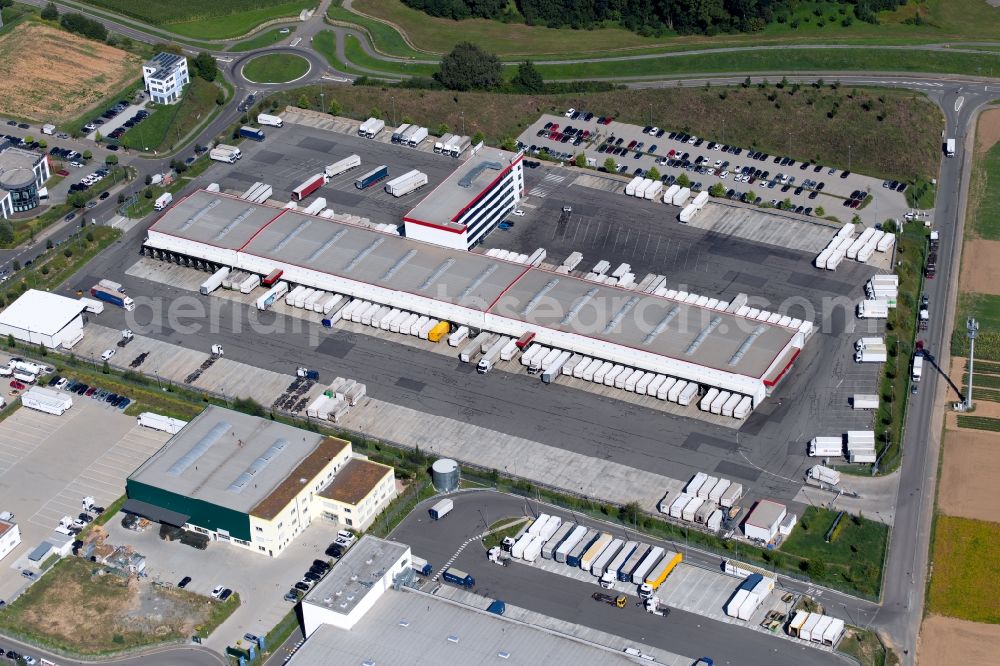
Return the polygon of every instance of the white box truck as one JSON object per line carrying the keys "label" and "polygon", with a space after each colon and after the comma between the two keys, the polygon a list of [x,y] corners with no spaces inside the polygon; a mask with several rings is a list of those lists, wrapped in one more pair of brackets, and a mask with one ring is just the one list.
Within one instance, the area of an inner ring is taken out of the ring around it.
{"label": "white box truck", "polygon": [[154,203],[154,210],[159,211],[163,210],[173,202],[173,195],[169,192],[165,192],[156,199]]}
{"label": "white box truck", "polygon": [[257,119],[257,124],[267,126],[277,127],[279,128],[283,127],[283,120],[277,116],[266,114],[258,114]]}
{"label": "white box truck", "polygon": [[874,318],[883,319],[888,317],[889,304],[885,301],[875,300],[863,300],[858,303],[857,308],[857,314],[858,318],[867,319],[872,319]]}
{"label": "white box truck", "polygon": [[855,394],[852,399],[852,407],[856,410],[871,410],[878,409],[879,405],[879,399],[878,395],[870,394]]}
{"label": "white box truck", "polygon": [[870,345],[859,351],[855,351],[855,361],[860,363],[869,362],[875,362],[882,363],[887,361],[887,349],[885,345]]}
{"label": "white box truck", "polygon": [[69,394],[62,392],[39,387],[33,387],[21,395],[21,401],[23,406],[50,414],[55,415],[61,415],[71,408],[73,403]]}
{"label": "white box truck", "polygon": [[843,438],[840,436],[820,436],[812,439],[809,444],[809,456],[816,457],[820,457],[843,456]]}

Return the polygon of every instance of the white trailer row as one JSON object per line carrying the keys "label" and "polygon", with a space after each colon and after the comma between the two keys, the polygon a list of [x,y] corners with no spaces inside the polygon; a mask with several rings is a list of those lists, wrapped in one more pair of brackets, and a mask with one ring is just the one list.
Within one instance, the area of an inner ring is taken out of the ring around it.
{"label": "white trailer row", "polygon": [[528,264],[531,255],[525,254],[521,254],[514,252],[497,248],[491,248],[486,252],[486,256],[521,264]]}
{"label": "white trailer row", "polygon": [[338,318],[385,331],[418,337],[427,341],[432,330],[440,324],[440,320],[427,316],[409,312],[404,310],[361,299],[354,299],[338,312]]}
{"label": "white trailer row", "polygon": [[404,174],[387,182],[384,187],[385,191],[393,196],[398,198],[411,193],[427,185],[428,178],[426,174],[418,170],[412,170]]}
{"label": "white trailer row", "polygon": [[360,125],[358,131],[358,135],[366,138],[373,139],[385,129],[385,123],[383,120],[375,118],[369,118]]}
{"label": "white trailer row", "polygon": [[337,377],[323,392],[307,405],[306,412],[308,417],[336,422],[342,420],[352,406],[356,406],[366,394],[366,385],[355,380],[341,377]]}
{"label": "white trailer row", "polygon": [[241,195],[240,198],[254,203],[263,203],[270,199],[273,194],[273,188],[268,184],[261,182],[256,182]]}
{"label": "white trailer row", "polygon": [[757,574],[751,574],[738,588],[725,607],[725,611],[728,616],[742,620],[749,621],[755,611],[774,589],[776,582],[774,578]]}
{"label": "white trailer row", "polygon": [[[847,431],[846,436],[846,454],[850,463],[874,463],[878,460],[875,448],[875,436],[874,431]],[[841,436],[819,436],[812,439],[809,443],[808,455],[814,457],[841,457],[845,455],[845,438]]]}
{"label": "white trailer row", "polygon": [[788,633],[793,637],[831,647],[836,646],[845,633],[845,621],[818,613],[812,613],[804,611],[796,611],[789,624]]}
{"label": "white trailer row", "polygon": [[895,243],[895,234],[885,232],[879,229],[867,228],[856,238],[854,236],[855,228],[853,223],[846,223],[837,233],[830,242],[816,257],[814,264],[818,269],[835,270],[845,258],[855,260],[862,263],[866,263],[876,251],[884,253],[890,251]]}
{"label": "white trailer row", "polygon": [[735,417],[736,411],[742,404],[745,407],[739,411],[743,414],[744,408],[748,414],[748,410],[750,397],[714,388],[710,388],[702,397],[699,403],[699,408],[703,411],[709,412],[713,414],[729,417]]}

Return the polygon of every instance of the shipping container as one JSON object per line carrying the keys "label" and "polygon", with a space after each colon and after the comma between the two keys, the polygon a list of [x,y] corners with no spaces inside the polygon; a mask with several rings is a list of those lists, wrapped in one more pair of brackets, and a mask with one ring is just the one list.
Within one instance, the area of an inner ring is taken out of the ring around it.
{"label": "shipping container", "polygon": [[745,396],[733,393],[725,403],[723,404],[721,412],[722,416],[733,418],[734,412],[736,408]]}
{"label": "shipping container", "polygon": [[688,406],[696,396],[698,391],[698,385],[695,383],[688,383],[678,395],[677,403],[682,406]]}
{"label": "shipping container", "polygon": [[689,494],[692,494],[703,499],[709,499],[711,492],[718,483],[718,478],[713,476],[707,476],[703,482],[695,492],[688,491]]}
{"label": "shipping container", "polygon": [[432,566],[425,560],[417,556],[411,554],[411,568],[417,573],[426,577],[430,576],[432,572]]}
{"label": "shipping container", "polygon": [[584,526],[578,524],[574,529],[556,549],[554,559],[558,562],[565,563],[570,552],[576,548],[584,537],[590,531]]}
{"label": "shipping container", "polygon": [[658,564],[664,553],[664,548],[654,545],[633,572],[631,581],[636,585],[643,584],[648,573]]}
{"label": "shipping container", "polygon": [[721,477],[708,493],[707,497],[711,502],[718,503],[724,493],[730,486],[732,481]]}
{"label": "shipping container", "polygon": [[618,579],[619,573],[622,569],[633,553],[638,546],[638,542],[632,541],[626,541],[619,549],[614,558],[610,560],[604,568],[604,572],[610,573],[614,579]]}
{"label": "shipping container", "polygon": [[359,136],[371,139],[375,138],[385,127],[385,121],[373,117],[368,119],[360,125],[358,132]]}
{"label": "shipping container", "polygon": [[361,162],[360,156],[356,154],[351,155],[325,167],[324,173],[328,179],[346,172],[360,166]]}
{"label": "shipping container", "polygon": [[840,473],[837,471],[821,465],[815,465],[808,470],[808,475],[811,479],[832,485],[836,485],[839,484],[840,478]]}
{"label": "shipping container", "polygon": [[[279,269],[274,269],[267,274],[261,281],[262,286],[269,287],[273,286],[280,279],[283,274],[283,270]],[[286,287],[287,290],[287,284]]]}
{"label": "shipping container", "polygon": [[733,415],[735,419],[743,419],[747,417],[752,407],[752,400],[750,396],[744,396],[734,410]]}
{"label": "shipping container", "polygon": [[435,141],[434,150],[435,153],[442,153],[444,148],[454,137],[454,134],[447,133],[442,135],[439,139]]}
{"label": "shipping container", "polygon": [[595,374],[605,363],[599,359],[592,359],[581,373],[581,377],[584,381],[593,382]]}
{"label": "shipping container", "polygon": [[445,498],[441,500],[428,510],[431,520],[439,520],[449,513],[454,507],[453,500]]}
{"label": "shipping container", "polygon": [[636,383],[634,390],[638,395],[646,395],[648,387],[656,377],[656,374],[651,372],[644,372],[641,377]]}
{"label": "shipping container", "polygon": [[553,363],[551,363],[547,369],[544,369],[541,377],[542,383],[550,383],[556,379],[559,375],[563,374],[563,367],[571,357],[571,353],[567,351],[562,351]]}
{"label": "shipping container", "polygon": [[527,547],[536,537],[536,535],[526,531],[517,538],[510,552],[512,557],[516,559],[523,559],[524,552]]}
{"label": "shipping container", "polygon": [[391,143],[398,143],[402,140],[403,136],[412,125],[408,123],[404,123],[397,128],[392,134],[390,139]]}
{"label": "shipping container", "polygon": [[315,174],[307,179],[293,190],[290,197],[294,201],[302,201],[316,191],[326,183],[326,178],[325,174]]}
{"label": "shipping container", "polygon": [[528,562],[535,562],[539,556],[543,547],[545,540],[542,536],[535,536],[532,540],[526,547],[523,554],[523,559]]}
{"label": "shipping container", "polygon": [[597,530],[589,529],[576,546],[569,553],[566,558],[566,564],[572,567],[579,567],[582,558],[593,544],[597,540],[601,533]]}
{"label": "shipping container", "polygon": [[448,336],[448,346],[456,347],[469,336],[469,327],[462,325]]}
{"label": "shipping container", "polygon": [[696,496],[684,505],[683,511],[681,517],[684,521],[693,522],[694,520],[695,514],[707,500]]}
{"label": "shipping container", "polygon": [[428,129],[425,127],[417,127],[407,138],[407,144],[411,147],[416,147],[426,139],[428,135]]}
{"label": "shipping container", "polygon": [[[612,559],[616,557],[623,545],[623,540],[614,538],[601,552],[594,560],[589,569],[590,573],[598,578],[602,577]],[[586,570],[587,566],[581,566]]]}
{"label": "shipping container", "polygon": [[137,425],[155,430],[161,431],[173,435],[180,431],[188,423],[185,421],[149,412],[143,412],[138,415],[137,420]]}
{"label": "shipping container", "polygon": [[651,382],[646,388],[646,394],[653,397],[658,397],[659,390],[667,379],[664,375],[655,374]]}
{"label": "shipping container", "polygon": [[639,542],[632,552],[618,570],[617,577],[620,582],[628,583],[632,581],[633,573],[644,559],[651,549],[649,545]]}
{"label": "shipping container", "polygon": [[721,414],[721,410],[726,401],[732,396],[728,391],[720,391],[713,400],[710,405],[709,411],[714,414]]}
{"label": "shipping container", "polygon": [[383,180],[388,177],[389,171],[388,166],[382,165],[359,177],[355,182],[355,187],[358,189],[365,189]]}
{"label": "shipping container", "polygon": [[600,533],[591,545],[580,558],[579,563],[579,567],[585,571],[590,572],[594,564],[615,538],[610,533]]}
{"label": "shipping container", "polygon": [[220,286],[224,278],[230,274],[230,267],[222,267],[216,271],[214,274],[201,284],[199,290],[201,294],[205,295],[209,294]]}
{"label": "shipping container", "polygon": [[712,404],[720,393],[718,389],[713,387],[709,389],[700,401],[699,408],[703,411],[709,411]]}
{"label": "shipping container", "polygon": [[555,552],[558,548],[577,527],[576,523],[568,522],[564,522],[558,528],[554,534],[547,540],[542,549],[542,557],[545,559],[553,559]]}
{"label": "shipping container", "polygon": [[241,137],[260,142],[264,141],[265,137],[265,133],[262,130],[248,126],[242,126],[239,130],[239,134]]}
{"label": "shipping container", "polygon": [[743,490],[742,484],[738,483],[732,483],[726,491],[724,491],[720,499],[720,505],[725,508],[732,508],[742,498]]}
{"label": "shipping container", "polygon": [[856,410],[871,410],[878,409],[880,401],[878,395],[868,394],[854,394],[852,401],[852,407]]}
{"label": "shipping container", "polygon": [[687,388],[688,382],[681,380],[677,380],[670,389],[667,395],[667,399],[672,402],[677,402],[681,392]]}

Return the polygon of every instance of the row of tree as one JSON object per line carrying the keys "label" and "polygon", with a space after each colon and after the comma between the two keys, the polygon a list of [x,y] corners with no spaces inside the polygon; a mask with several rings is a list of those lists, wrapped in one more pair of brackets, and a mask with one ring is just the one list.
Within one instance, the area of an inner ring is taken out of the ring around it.
{"label": "row of tree", "polygon": [[503,79],[503,65],[497,56],[469,42],[463,42],[456,45],[451,52],[442,59],[439,71],[435,75],[435,79],[446,88],[453,90],[495,90],[506,87],[510,92],[527,93],[540,93],[545,91],[545,82],[532,62],[526,61],[520,64],[515,75],[509,84],[505,85]]}
{"label": "row of tree", "polygon": [[61,26],[68,31],[99,41],[105,41],[108,37],[108,32],[104,25],[97,21],[89,18],[80,13],[67,13],[60,16],[58,9],[55,4],[50,2],[41,10],[40,15],[42,19],[54,21],[58,20]]}
{"label": "row of tree", "polygon": [[[781,17],[789,17],[800,5],[799,0],[514,0],[517,11],[528,25],[543,25],[554,28],[565,27],[583,29],[609,25],[618,25],[630,30],[651,34],[673,31],[679,34],[713,34],[721,32],[757,32]],[[402,0],[405,4],[433,16],[460,19],[476,17],[510,21],[518,19],[507,0]],[[877,11],[892,10],[909,0],[834,0],[845,5],[855,5],[855,14],[859,19],[875,23]]]}

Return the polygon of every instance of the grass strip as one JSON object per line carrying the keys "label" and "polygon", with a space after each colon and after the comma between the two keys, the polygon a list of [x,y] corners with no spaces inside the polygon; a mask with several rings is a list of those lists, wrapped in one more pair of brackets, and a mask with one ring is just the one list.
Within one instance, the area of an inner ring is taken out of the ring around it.
{"label": "grass strip", "polygon": [[972,415],[957,415],[957,423],[960,428],[964,428],[973,429],[996,432],[1000,432],[1000,419],[996,418],[974,416]]}
{"label": "grass strip", "polygon": [[239,42],[226,49],[231,52],[244,52],[271,46],[285,39],[289,36],[288,32],[283,33],[282,30],[287,30],[292,33],[295,29],[294,25],[283,28],[276,28],[262,33],[248,40]]}

